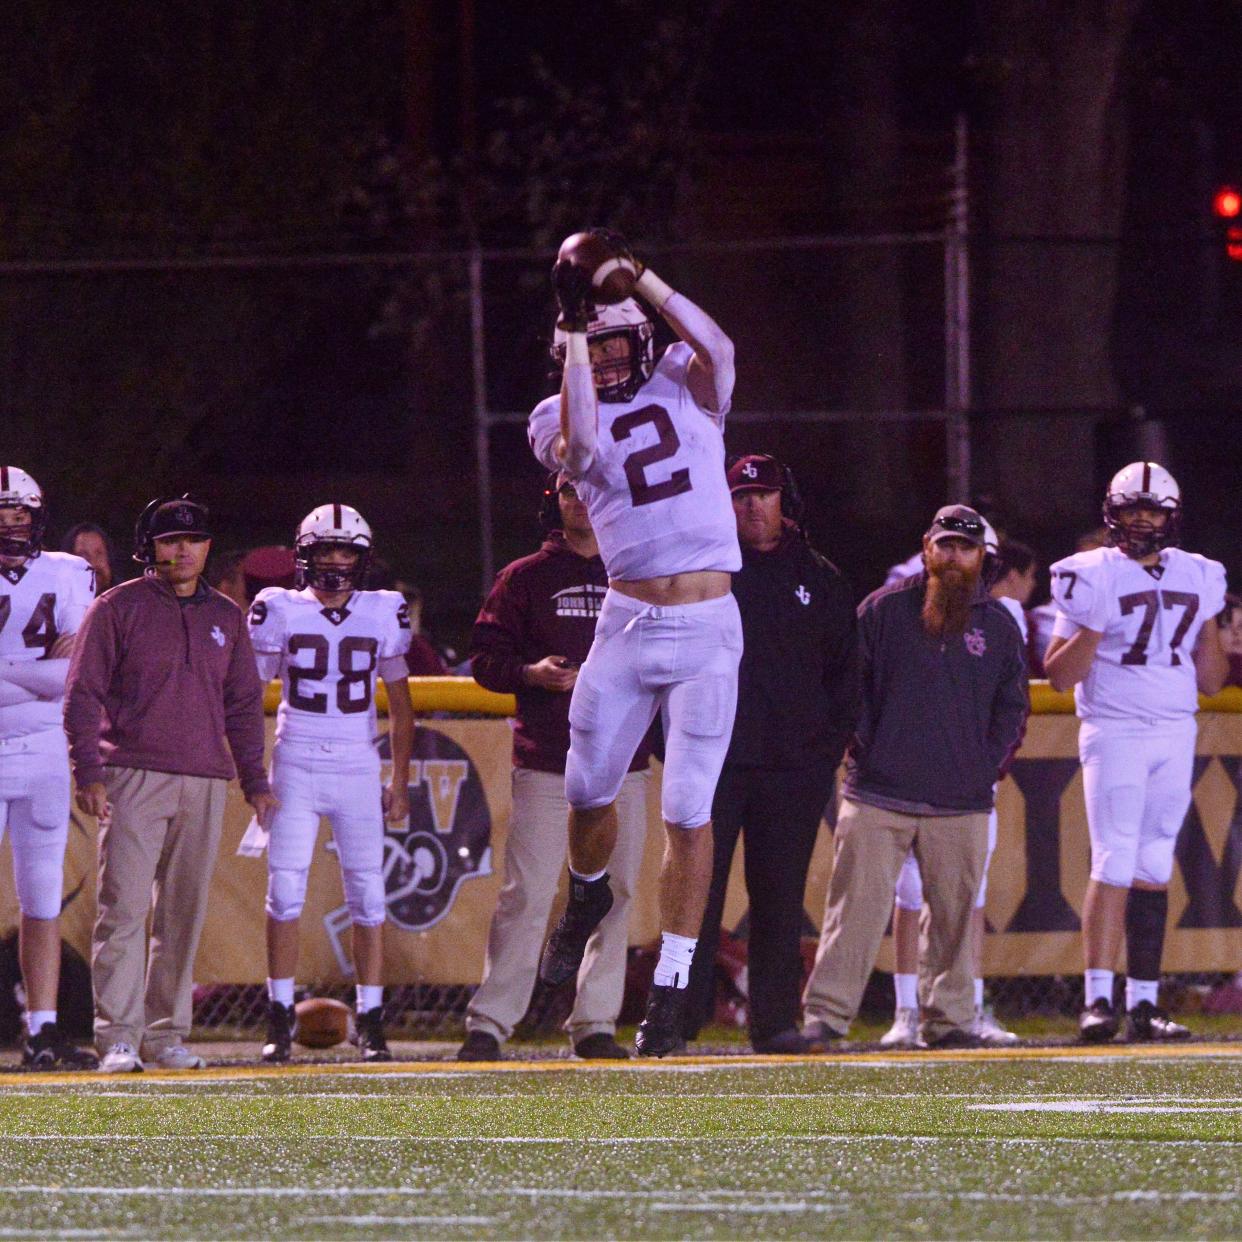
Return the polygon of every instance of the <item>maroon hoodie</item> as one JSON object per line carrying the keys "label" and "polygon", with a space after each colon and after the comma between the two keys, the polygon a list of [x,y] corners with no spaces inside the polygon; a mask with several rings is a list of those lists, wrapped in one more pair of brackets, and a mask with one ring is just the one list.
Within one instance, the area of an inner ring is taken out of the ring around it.
{"label": "maroon hoodie", "polygon": [[[476,620],[471,639],[470,659],[474,679],[487,689],[517,695],[513,758],[514,766],[548,772],[564,772],[569,743],[568,711],[571,694],[527,686],[521,677],[523,667],[555,654],[581,665],[588,654],[608,580],[601,558],[583,558],[569,547],[561,531],[553,531],[535,554],[519,559],[502,569]],[[647,768],[650,749],[645,739],[630,765],[630,772]]]}

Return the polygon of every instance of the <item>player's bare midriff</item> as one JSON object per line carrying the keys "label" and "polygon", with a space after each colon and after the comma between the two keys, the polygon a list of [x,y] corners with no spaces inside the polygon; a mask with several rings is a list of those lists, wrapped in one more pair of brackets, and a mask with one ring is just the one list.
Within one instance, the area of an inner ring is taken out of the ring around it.
{"label": "player's bare midriff", "polygon": [[692,571],[683,573],[633,581],[610,579],[610,588],[645,603],[660,606],[671,606],[698,603],[721,597],[731,590],[731,574],[724,571]]}

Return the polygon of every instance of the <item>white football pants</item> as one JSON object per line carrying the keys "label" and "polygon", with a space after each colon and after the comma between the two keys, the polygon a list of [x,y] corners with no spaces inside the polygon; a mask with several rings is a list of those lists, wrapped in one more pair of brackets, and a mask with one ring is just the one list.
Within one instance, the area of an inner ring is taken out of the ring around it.
{"label": "white football pants", "polygon": [[11,840],[15,886],[22,915],[29,918],[45,920],[59,917],[63,890],[63,864],[67,841],[70,806],[70,772],[65,734],[59,729],[47,729],[37,733],[0,740],[0,837],[7,826]]}

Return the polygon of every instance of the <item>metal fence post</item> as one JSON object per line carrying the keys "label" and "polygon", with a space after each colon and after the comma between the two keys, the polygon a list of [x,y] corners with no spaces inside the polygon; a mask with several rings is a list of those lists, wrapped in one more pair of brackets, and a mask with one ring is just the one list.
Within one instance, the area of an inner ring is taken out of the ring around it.
{"label": "metal fence post", "polygon": [[966,504],[971,496],[971,450],[969,418],[971,377],[968,230],[968,135],[965,115],[959,114],[956,122],[948,221],[945,234],[945,431],[947,500]]}
{"label": "metal fence post", "polygon": [[481,598],[485,598],[491,588],[495,574],[494,563],[492,497],[490,451],[490,414],[487,401],[484,334],[484,314],[482,290],[482,254],[478,247],[471,250],[468,261],[473,406],[474,412],[476,474],[481,570]]}

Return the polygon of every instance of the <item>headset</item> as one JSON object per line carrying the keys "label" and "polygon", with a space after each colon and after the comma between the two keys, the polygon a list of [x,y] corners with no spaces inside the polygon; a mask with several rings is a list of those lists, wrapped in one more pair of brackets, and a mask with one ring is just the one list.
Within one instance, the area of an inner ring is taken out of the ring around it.
{"label": "headset", "polygon": [[558,481],[561,471],[552,471],[547,474],[544,480],[537,516],[540,528],[545,535],[556,530],[562,529],[562,519],[559,504],[559,490]]}
{"label": "headset", "polygon": [[808,538],[806,522],[806,506],[792,470],[785,464],[769,454],[731,453],[726,457],[725,468],[726,474],[735,463],[745,457],[757,457],[775,464],[781,473],[780,504],[782,516],[793,523],[804,540]]}

